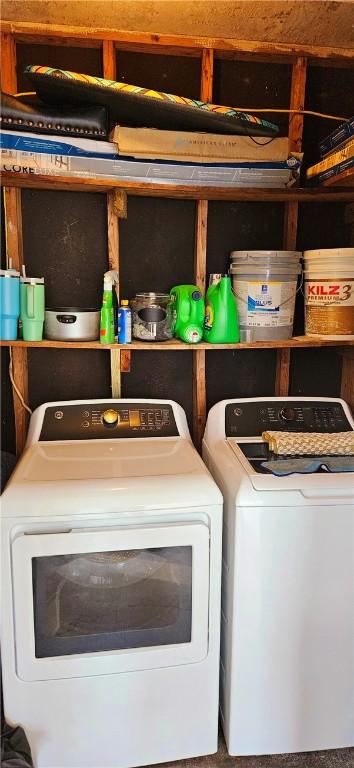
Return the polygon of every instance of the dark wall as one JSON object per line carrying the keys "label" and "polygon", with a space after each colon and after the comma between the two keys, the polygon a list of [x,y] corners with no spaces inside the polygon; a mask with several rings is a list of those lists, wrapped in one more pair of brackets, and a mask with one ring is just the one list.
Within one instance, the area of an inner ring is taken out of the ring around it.
{"label": "dark wall", "polygon": [[[23,195],[24,256],[28,274],[45,277],[47,305],[100,306],[103,274],[107,267],[106,199],[104,195],[26,190]],[[193,281],[195,203],[191,201],[128,197],[128,219],[120,223],[121,297],[132,298],[136,291],[167,291],[175,284]],[[33,350],[29,351],[29,398],[32,408],[47,400],[110,396],[109,354],[98,351],[76,350]],[[285,204],[210,202],[207,243],[207,272],[227,271],[230,250],[243,248],[266,249],[281,248]],[[291,66],[219,59],[215,61],[213,102],[251,108],[285,108],[290,104]],[[272,350],[242,352],[210,351],[206,356],[208,408],[219,399],[234,396],[271,395],[274,390],[276,353]],[[188,352],[141,352],[133,353],[131,373],[122,375],[122,396],[170,397],[181,403],[191,422],[192,406],[192,354]],[[178,57],[117,51],[117,77],[124,81],[193,97],[199,97],[200,60],[195,57]],[[333,350],[293,350],[290,383],[291,394],[338,395],[340,386],[340,359]],[[344,221],[345,204],[310,204],[300,205],[297,249],[349,245],[349,233]],[[309,67],[307,108],[346,115],[353,114],[353,73],[349,70]],[[102,74],[101,52],[95,49],[25,45],[18,45],[18,89],[29,90],[22,71],[26,64],[45,64],[98,75]],[[333,122],[305,117],[304,144],[306,156],[314,162],[318,140],[333,128]],[[5,351],[2,388],[4,400],[2,423],[4,440],[13,448],[13,419]],[[296,308],[295,333],[303,333],[303,300],[299,291]],[[279,124],[282,136],[287,134],[288,115],[269,113],[268,118]]]}

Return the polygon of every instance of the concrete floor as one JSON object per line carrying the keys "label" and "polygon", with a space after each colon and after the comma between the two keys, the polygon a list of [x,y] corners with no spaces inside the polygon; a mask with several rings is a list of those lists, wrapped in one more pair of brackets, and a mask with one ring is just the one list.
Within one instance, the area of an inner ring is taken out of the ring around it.
{"label": "concrete floor", "polygon": [[221,734],[219,742],[219,750],[215,755],[161,764],[153,768],[354,768],[354,748],[291,754],[287,754],[255,757],[230,757],[227,752],[224,740]]}

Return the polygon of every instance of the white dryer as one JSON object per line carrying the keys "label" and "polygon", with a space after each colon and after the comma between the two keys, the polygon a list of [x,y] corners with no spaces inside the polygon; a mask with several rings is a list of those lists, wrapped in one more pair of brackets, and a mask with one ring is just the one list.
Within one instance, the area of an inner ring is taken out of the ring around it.
{"label": "white dryer", "polygon": [[266,473],[262,465],[268,454],[268,444],[262,440],[262,432],[267,429],[326,432],[353,430],[354,423],[347,405],[339,399],[290,397],[238,399],[219,402],[209,413],[203,444],[203,457],[224,495],[221,655],[221,718],[230,755],[249,755],[317,750],[352,746],[354,740],[354,472],[335,473],[295,474],[279,477]]}
{"label": "white dryer", "polygon": [[31,419],[26,449],[2,497],[2,659],[5,716],[10,723],[23,726],[30,744],[36,768],[125,768],[213,753],[217,750],[222,501],[221,494],[191,442],[184,411],[173,401],[123,400],[54,402],[38,407]]}

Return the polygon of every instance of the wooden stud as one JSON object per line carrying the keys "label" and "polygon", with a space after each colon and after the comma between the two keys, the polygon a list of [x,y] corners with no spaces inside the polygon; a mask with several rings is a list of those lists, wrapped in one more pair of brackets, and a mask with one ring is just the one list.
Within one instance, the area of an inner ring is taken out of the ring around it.
{"label": "wooden stud", "polygon": [[121,349],[121,353],[120,366],[121,373],[129,373],[131,369],[131,354],[130,350],[125,349]]}
{"label": "wooden stud", "polygon": [[276,373],[275,380],[275,392],[276,396],[287,396],[289,392],[290,363],[290,348],[277,349]]}
{"label": "wooden stud", "polygon": [[[107,231],[108,253],[108,262],[110,270],[117,270],[119,275],[119,232],[118,217],[116,209],[117,199],[117,192],[114,188],[107,196]],[[112,397],[117,398],[121,398],[121,353],[119,348],[111,348],[110,353],[111,387]],[[112,40],[104,40],[102,49],[103,65],[103,77],[109,80],[116,80],[116,58],[115,45]],[[118,300],[119,298],[119,288],[118,290]]]}
{"label": "wooden stud", "polygon": [[121,398],[121,352],[119,348],[110,350],[110,358],[111,380],[111,384],[112,398]]}
{"label": "wooden stud", "polygon": [[[205,350],[195,350],[193,354],[193,437],[196,446],[200,451],[206,418],[206,383]],[[198,200],[196,207],[195,248],[195,261],[194,266],[195,282],[204,294],[206,286],[206,260],[208,204],[208,200]],[[201,86],[200,99],[205,102],[210,102],[212,98],[213,78],[213,50],[205,47],[202,52],[201,67]]]}
{"label": "wooden stud", "polygon": [[6,34],[1,34],[1,69],[0,74],[1,90],[9,94],[15,94],[17,90],[16,63],[16,44],[13,35],[5,33]]}
{"label": "wooden stud", "polygon": [[110,193],[112,200],[113,211],[118,218],[122,218],[127,219],[127,194],[125,190],[120,189],[116,189]]}
{"label": "wooden stud", "polygon": [[109,193],[107,196],[107,224],[108,228],[107,232],[108,254],[109,270],[118,269],[119,263],[119,237],[118,220],[114,208],[114,202],[112,196],[115,193]]}
{"label": "wooden stud", "polygon": [[102,51],[103,59],[103,77],[108,80],[116,80],[116,56],[115,45],[114,40],[103,40],[103,47]]}
{"label": "wooden stud", "polygon": [[[298,57],[293,65],[292,72],[291,92],[290,101],[290,109],[304,109],[307,65],[307,60],[303,57]],[[277,353],[275,383],[275,394],[278,396],[287,396],[289,392],[290,368],[290,350],[279,350]],[[284,218],[284,234],[283,239],[285,250],[296,250],[298,215],[298,202],[291,202],[286,204]],[[302,147],[303,116],[296,114],[289,117],[289,151],[300,152]]]}
{"label": "wooden stud", "polygon": [[351,408],[354,415],[354,349],[345,349],[340,350],[343,357],[342,364],[341,387],[340,395],[348,404]]}
{"label": "wooden stud", "polygon": [[[21,193],[19,189],[11,188],[4,186],[5,221],[8,255],[12,262],[12,266],[21,273],[23,261],[22,217],[21,204]],[[17,93],[16,61],[16,45],[13,36],[9,34],[2,34],[1,39],[1,86],[4,91],[11,94]],[[26,403],[28,400],[28,372],[27,349],[11,347],[12,374],[17,388]],[[13,395],[15,426],[16,452],[18,456],[23,450],[26,438],[28,415],[15,390],[13,390]]]}

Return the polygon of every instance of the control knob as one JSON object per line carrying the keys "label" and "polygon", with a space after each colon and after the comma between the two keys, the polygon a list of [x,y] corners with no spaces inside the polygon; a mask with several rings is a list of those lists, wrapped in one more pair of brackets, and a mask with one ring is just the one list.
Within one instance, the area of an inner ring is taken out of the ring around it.
{"label": "control knob", "polygon": [[113,427],[116,426],[119,421],[119,415],[117,411],[113,409],[108,409],[103,412],[102,416],[102,420],[105,426],[109,427]]}
{"label": "control knob", "polygon": [[292,421],[296,418],[296,413],[294,409],[290,407],[283,407],[279,412],[279,416],[283,421],[288,422]]}

